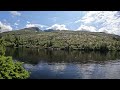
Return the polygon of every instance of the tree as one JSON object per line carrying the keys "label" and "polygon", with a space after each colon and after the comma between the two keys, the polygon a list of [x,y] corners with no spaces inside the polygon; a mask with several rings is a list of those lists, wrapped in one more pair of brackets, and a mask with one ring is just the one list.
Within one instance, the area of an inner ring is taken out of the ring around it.
{"label": "tree", "polygon": [[12,57],[10,57],[0,56],[0,79],[25,79],[29,77],[29,72],[24,69],[23,67],[23,63],[16,61],[18,62],[14,62],[12,59]]}
{"label": "tree", "polygon": [[4,56],[5,52],[5,49],[4,42],[1,38],[0,40],[0,79],[25,79],[29,77],[30,73],[23,68],[23,63],[16,61],[16,62],[12,60],[12,57],[10,56],[8,57]]}
{"label": "tree", "polygon": [[5,54],[5,47],[3,39],[0,39],[0,56],[6,55]]}
{"label": "tree", "polygon": [[9,34],[7,34],[5,38],[5,41],[11,42],[11,39]]}
{"label": "tree", "polygon": [[53,44],[51,41],[47,41],[47,47],[51,47]]}
{"label": "tree", "polygon": [[16,47],[19,47],[19,43],[20,37],[16,36],[15,37],[15,43]]}

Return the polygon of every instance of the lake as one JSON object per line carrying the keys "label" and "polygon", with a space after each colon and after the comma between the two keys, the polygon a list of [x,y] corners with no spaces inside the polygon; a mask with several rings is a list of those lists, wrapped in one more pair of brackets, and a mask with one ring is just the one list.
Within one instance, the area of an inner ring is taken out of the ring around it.
{"label": "lake", "polygon": [[7,48],[6,51],[6,56],[12,56],[14,60],[16,60],[24,62],[24,68],[29,71],[31,72],[30,79],[120,79],[120,52],[101,52],[95,51],[97,52],[89,51],[91,52],[79,51],[71,51],[55,50],[51,50],[27,48],[17,48],[19,49],[11,48]]}

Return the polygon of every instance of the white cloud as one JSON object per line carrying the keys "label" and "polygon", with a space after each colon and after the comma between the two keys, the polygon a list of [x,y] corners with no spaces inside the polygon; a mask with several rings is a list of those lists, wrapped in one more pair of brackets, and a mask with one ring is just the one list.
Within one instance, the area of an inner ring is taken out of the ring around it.
{"label": "white cloud", "polygon": [[49,26],[38,24],[27,24],[26,26],[27,28],[32,27],[37,27],[42,28],[47,27]]}
{"label": "white cloud", "polygon": [[85,31],[96,32],[96,28],[92,26],[89,26],[81,25],[77,30]]}
{"label": "white cloud", "polygon": [[53,25],[52,26],[47,28],[48,29],[61,30],[68,30],[64,24],[59,25],[61,24],[55,24]]}
{"label": "white cloud", "polygon": [[76,21],[73,23],[77,23],[81,21],[81,19]]}
{"label": "white cloud", "polygon": [[14,23],[14,25],[20,25],[18,23]]}
{"label": "white cloud", "polygon": [[28,20],[27,23],[30,23]]}
{"label": "white cloud", "polygon": [[27,28],[32,27],[36,27],[36,24],[27,24],[26,26]]}
{"label": "white cloud", "polygon": [[86,12],[88,13],[83,17],[81,21],[85,23],[89,23],[94,22],[98,23],[99,22],[109,22],[111,20],[117,19],[116,18],[115,14],[119,13],[116,11],[88,11],[90,12]]}
{"label": "white cloud", "polygon": [[[120,35],[120,15],[119,11],[89,11],[84,15],[86,16],[84,16],[79,20],[75,21],[77,22],[75,23],[82,22],[84,26],[88,26],[88,24],[91,26],[96,28],[98,32],[104,32],[113,34]],[[91,31],[95,30],[92,28],[94,30],[89,30]],[[82,27],[83,29],[83,26],[79,26]]]}
{"label": "white cloud", "polygon": [[17,16],[21,16],[21,13],[17,11],[10,11],[11,14]]}
{"label": "white cloud", "polygon": [[12,27],[9,25],[3,24],[0,20],[0,32],[12,31]]}

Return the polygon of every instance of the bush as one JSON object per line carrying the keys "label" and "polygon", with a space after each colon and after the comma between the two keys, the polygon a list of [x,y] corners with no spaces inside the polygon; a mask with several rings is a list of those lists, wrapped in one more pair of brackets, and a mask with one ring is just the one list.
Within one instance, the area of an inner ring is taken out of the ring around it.
{"label": "bush", "polygon": [[12,57],[8,57],[4,56],[5,52],[5,49],[4,42],[1,38],[0,40],[0,79],[27,79],[29,76],[29,72],[24,69],[23,67],[23,63],[16,61],[15,63],[12,59]]}
{"label": "bush", "polygon": [[10,57],[0,56],[0,79],[27,79],[29,76],[29,72],[24,69],[22,65],[23,65],[23,63],[16,61],[18,62],[14,62],[12,59],[12,57]]}

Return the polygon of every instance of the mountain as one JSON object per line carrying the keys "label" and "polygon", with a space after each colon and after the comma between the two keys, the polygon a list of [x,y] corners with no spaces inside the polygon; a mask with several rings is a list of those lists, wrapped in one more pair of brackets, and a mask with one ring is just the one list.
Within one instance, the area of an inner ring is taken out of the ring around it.
{"label": "mountain", "polygon": [[52,29],[48,29],[43,31],[48,32],[57,31],[53,29]]}
{"label": "mountain", "polygon": [[40,32],[42,32],[42,30],[41,30],[37,27],[28,27],[30,28],[25,28],[17,30],[7,31],[8,32],[3,32],[2,35],[6,34],[13,35],[19,35],[24,34],[22,35],[27,34],[32,34]]}
{"label": "mountain", "polygon": [[22,29],[20,30],[26,30],[38,32],[41,31],[38,27],[31,27]]}
{"label": "mountain", "polygon": [[17,46],[30,47],[48,48],[56,49],[77,50],[115,50],[119,51],[120,49],[120,36],[112,34],[108,34],[103,32],[93,32],[79,31],[61,30],[53,30],[51,29],[47,31],[43,30],[45,31],[38,30],[40,29],[34,27],[30,28],[25,28],[20,30],[16,30],[2,33],[0,33],[0,35],[5,41],[6,46],[19,47]]}

